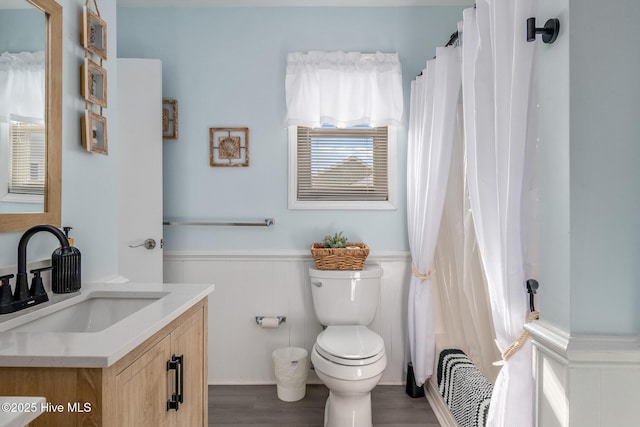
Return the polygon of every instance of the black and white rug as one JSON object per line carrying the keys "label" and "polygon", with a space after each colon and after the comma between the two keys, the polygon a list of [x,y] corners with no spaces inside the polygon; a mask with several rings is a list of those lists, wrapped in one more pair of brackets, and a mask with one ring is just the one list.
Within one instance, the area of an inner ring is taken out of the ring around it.
{"label": "black and white rug", "polygon": [[464,352],[458,349],[447,349],[440,352],[437,373],[437,380],[440,393],[460,427],[485,427],[493,386],[487,378],[481,373]]}

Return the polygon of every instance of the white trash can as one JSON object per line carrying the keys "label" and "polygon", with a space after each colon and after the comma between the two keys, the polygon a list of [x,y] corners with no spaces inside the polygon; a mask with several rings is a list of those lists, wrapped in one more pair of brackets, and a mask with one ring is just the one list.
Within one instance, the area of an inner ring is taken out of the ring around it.
{"label": "white trash can", "polygon": [[280,400],[290,402],[301,400],[306,395],[306,383],[310,366],[308,353],[304,348],[288,347],[278,349],[272,352],[272,356],[277,386],[277,395]]}

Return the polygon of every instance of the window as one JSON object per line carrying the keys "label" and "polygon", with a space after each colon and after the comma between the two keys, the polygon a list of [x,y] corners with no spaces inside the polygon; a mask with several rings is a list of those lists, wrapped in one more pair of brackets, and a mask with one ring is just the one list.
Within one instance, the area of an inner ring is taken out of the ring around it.
{"label": "window", "polygon": [[394,127],[379,127],[373,128],[362,126],[340,129],[330,126],[319,128],[311,128],[300,126],[290,126],[289,131],[289,209],[395,209],[395,168],[396,148]]}
{"label": "window", "polygon": [[9,142],[9,155],[8,174],[6,178],[6,185],[1,193],[6,195],[2,200],[18,202],[42,202],[46,171],[45,126],[19,122],[13,122],[8,126]]}

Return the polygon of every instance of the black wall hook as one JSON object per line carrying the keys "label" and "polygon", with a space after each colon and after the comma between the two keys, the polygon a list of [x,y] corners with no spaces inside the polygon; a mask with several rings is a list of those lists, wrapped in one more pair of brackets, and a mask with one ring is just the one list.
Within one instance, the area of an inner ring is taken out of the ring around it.
{"label": "black wall hook", "polygon": [[553,43],[556,39],[558,35],[560,27],[559,19],[555,18],[550,19],[546,22],[544,27],[540,28],[536,28],[536,17],[532,17],[527,19],[527,42],[530,42],[534,41],[537,34],[542,34],[542,38],[543,42],[549,44]]}
{"label": "black wall hook", "polygon": [[529,300],[530,312],[534,312],[535,311],[534,300],[534,296],[539,286],[538,282],[534,279],[530,279],[526,280],[526,285],[527,291],[529,294]]}

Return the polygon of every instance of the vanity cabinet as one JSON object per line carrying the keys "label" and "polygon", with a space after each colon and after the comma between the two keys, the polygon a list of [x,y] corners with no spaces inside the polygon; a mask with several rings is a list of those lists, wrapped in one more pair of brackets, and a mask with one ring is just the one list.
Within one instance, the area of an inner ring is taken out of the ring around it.
{"label": "vanity cabinet", "polygon": [[[206,297],[108,368],[46,368],[6,367],[0,368],[0,395],[34,395],[45,396],[51,408],[63,410],[45,412],[33,422],[31,426],[102,426],[106,427],[143,426],[163,427],[196,426],[207,426],[207,357],[206,350],[207,300]],[[170,404],[174,409],[168,409],[168,403],[173,398],[176,403]],[[183,361],[170,363],[174,359]]]}
{"label": "vanity cabinet", "polygon": [[[197,313],[189,318],[123,370],[115,376],[115,393],[118,411],[115,426],[205,426],[206,396],[205,388],[206,384],[204,352],[204,330],[201,315]],[[169,363],[177,357],[180,362]],[[168,409],[168,404],[171,400],[172,408]]]}

